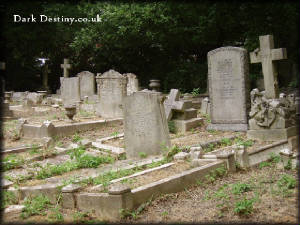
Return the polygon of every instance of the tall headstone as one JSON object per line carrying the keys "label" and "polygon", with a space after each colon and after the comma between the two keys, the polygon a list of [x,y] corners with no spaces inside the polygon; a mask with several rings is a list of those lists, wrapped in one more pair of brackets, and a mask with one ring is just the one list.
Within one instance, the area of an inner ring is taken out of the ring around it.
{"label": "tall headstone", "polygon": [[275,65],[273,61],[277,60],[286,59],[287,59],[287,53],[285,48],[274,49],[274,40],[272,35],[264,35],[266,36],[261,36],[259,37],[260,45],[260,50],[254,50],[256,51],[250,53],[250,57],[251,63],[261,63],[263,72],[264,80],[265,94],[266,98],[278,98],[278,89],[277,74],[277,70]]}
{"label": "tall headstone", "polygon": [[161,154],[163,146],[170,147],[170,142],[167,122],[166,118],[163,104],[162,103],[163,99],[161,94],[156,92],[148,91],[138,91],[140,92],[135,92],[131,95],[124,98],[124,132],[126,156],[132,158],[139,157],[139,152],[143,152],[149,155],[154,155]]}
{"label": "tall headstone", "polygon": [[139,88],[138,84],[138,80],[135,74],[129,73],[125,73],[127,74],[122,74],[127,77],[127,95],[131,95],[133,92],[137,92]]}
{"label": "tall headstone", "polygon": [[80,89],[79,78],[77,77],[72,77],[70,78],[64,78],[61,80],[62,84],[61,93],[61,97],[63,101],[63,104],[66,106],[77,104],[79,101],[80,103]]}
{"label": "tall headstone", "polygon": [[92,73],[88,71],[84,71],[77,74],[78,79],[79,77],[80,85],[80,93],[81,99],[84,99],[85,96],[93,96],[95,93],[95,75]]}
{"label": "tall headstone", "polygon": [[99,77],[97,78],[99,83],[99,92],[100,96],[99,98],[99,102],[96,107],[96,114],[104,118],[112,118],[123,117],[123,100],[127,93],[127,78],[121,74],[113,70],[109,70]]}
{"label": "tall headstone", "polygon": [[221,130],[244,131],[248,129],[247,121],[248,91],[248,78],[249,68],[247,52],[245,49],[236,47],[222,47],[208,52],[208,71],[209,87],[210,107],[211,123],[206,129]]}
{"label": "tall headstone", "polygon": [[61,68],[63,69],[63,77],[65,78],[69,77],[69,69],[71,69],[71,64],[69,64],[69,59],[66,59],[65,57],[64,62],[65,63],[61,64]]}

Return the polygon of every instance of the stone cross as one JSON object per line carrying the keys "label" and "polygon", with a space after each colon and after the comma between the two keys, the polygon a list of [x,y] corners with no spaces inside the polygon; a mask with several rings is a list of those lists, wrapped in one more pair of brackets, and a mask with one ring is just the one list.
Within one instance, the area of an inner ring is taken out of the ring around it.
{"label": "stone cross", "polygon": [[64,64],[61,64],[61,68],[63,68],[64,73],[64,77],[69,77],[69,71],[67,71],[71,68],[71,64],[69,64],[69,59],[64,58],[66,59],[64,59]]}
{"label": "stone cross", "polygon": [[180,94],[178,89],[171,89],[170,93],[167,98],[164,102],[165,113],[166,115],[167,121],[171,121],[170,120],[172,116],[172,109],[175,102],[179,100],[179,96]]}
{"label": "stone cross", "polygon": [[272,35],[264,35],[266,36],[261,36],[259,37],[260,45],[260,51],[255,50],[255,51],[250,53],[250,59],[251,63],[262,63],[262,67],[264,79],[265,93],[266,98],[278,98],[278,90],[277,71],[274,63],[273,62],[274,60],[278,60],[287,59],[287,53],[285,48],[282,48],[274,49],[274,40]]}
{"label": "stone cross", "polygon": [[171,88],[170,93],[164,103],[165,112],[167,121],[170,121],[172,117],[173,113],[173,110],[176,110],[181,111],[191,106],[191,101],[187,100],[179,101],[179,99],[180,93],[178,89],[172,89]]}

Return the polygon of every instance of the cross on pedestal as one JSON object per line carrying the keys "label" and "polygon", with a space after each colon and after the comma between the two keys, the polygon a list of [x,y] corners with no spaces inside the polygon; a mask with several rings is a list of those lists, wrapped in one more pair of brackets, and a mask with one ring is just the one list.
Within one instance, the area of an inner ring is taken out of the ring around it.
{"label": "cross on pedestal", "polygon": [[71,68],[71,64],[69,64],[69,59],[64,58],[66,59],[64,59],[64,64],[61,64],[61,68],[63,68],[64,76],[65,77],[69,77],[69,71],[67,71]]}
{"label": "cross on pedestal", "polygon": [[251,63],[261,63],[262,65],[263,74],[264,78],[265,94],[266,98],[278,98],[278,90],[277,71],[274,63],[273,62],[274,60],[278,60],[287,59],[287,53],[285,48],[282,48],[274,49],[274,40],[272,35],[264,35],[266,36],[261,36],[259,37],[260,45],[260,51],[255,50],[255,51],[250,53],[250,59]]}

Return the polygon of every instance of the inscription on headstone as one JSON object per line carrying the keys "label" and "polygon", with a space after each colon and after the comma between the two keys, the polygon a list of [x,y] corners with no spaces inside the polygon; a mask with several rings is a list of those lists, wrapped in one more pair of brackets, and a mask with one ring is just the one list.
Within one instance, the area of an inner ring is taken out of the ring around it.
{"label": "inscription on headstone", "polygon": [[208,74],[209,82],[210,104],[211,123],[207,129],[226,130],[247,130],[247,96],[248,86],[247,82],[248,78],[248,63],[247,52],[245,49],[236,47],[222,47],[209,52],[208,55]]}
{"label": "inscription on headstone", "polygon": [[170,145],[169,135],[167,122],[162,101],[162,94],[149,91],[138,91],[140,92],[135,92],[131,95],[124,98],[124,126],[125,130],[124,132],[126,155],[130,158],[139,157],[139,152],[143,152],[149,155],[154,155],[162,153],[162,147],[166,146],[169,147]]}
{"label": "inscription on headstone", "polygon": [[127,78],[119,73],[113,70],[108,70],[110,71],[106,72],[101,76],[97,78],[99,86],[99,93],[100,97],[99,102],[97,105],[96,112],[99,115],[104,118],[110,118],[123,117],[123,99],[127,94]]}

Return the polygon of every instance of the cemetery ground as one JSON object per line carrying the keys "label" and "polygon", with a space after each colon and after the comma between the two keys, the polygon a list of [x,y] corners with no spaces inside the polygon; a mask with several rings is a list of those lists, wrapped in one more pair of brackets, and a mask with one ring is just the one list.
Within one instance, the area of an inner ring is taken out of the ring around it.
{"label": "cemetery ground", "polygon": [[[4,146],[12,148],[24,145],[28,147],[27,151],[6,153],[2,156],[3,166],[2,178],[12,183],[8,189],[3,191],[4,200],[2,204],[2,209],[11,205],[23,205],[22,211],[14,218],[8,221],[41,222],[98,222],[103,221],[91,210],[68,209],[62,206],[64,199],[61,193],[62,189],[70,185],[80,185],[83,192],[107,193],[111,184],[124,184],[133,189],[146,184],[157,181],[194,167],[189,157],[182,160],[174,160],[174,155],[179,152],[190,152],[190,146],[202,146],[203,152],[207,153],[238,144],[247,147],[247,151],[251,151],[261,146],[273,143],[267,142],[248,140],[243,132],[218,131],[205,129],[210,122],[209,116],[199,114],[198,117],[204,118],[201,125],[185,133],[175,132],[173,124],[169,122],[170,135],[172,147],[163,151],[161,156],[153,157],[148,156],[142,151],[138,153],[139,159],[128,159],[122,154],[115,154],[108,150],[101,149],[97,144],[101,138],[113,137],[100,143],[124,149],[123,128],[122,122],[115,124],[108,124],[99,129],[95,129],[61,137],[55,137],[46,146],[44,142],[22,137],[16,137],[14,131],[17,120],[4,121]],[[180,192],[162,195],[155,199],[150,199],[131,211],[124,210],[120,212],[122,222],[176,222],[225,221],[236,222],[247,221],[264,222],[268,221],[285,222],[296,222],[296,170],[288,167],[283,168],[279,162],[281,158],[277,155],[273,155],[269,161],[260,163],[257,168],[243,169],[237,164],[237,173],[228,173],[223,165],[212,171],[201,180],[197,180],[193,185],[186,185],[185,190]],[[54,196],[39,194],[32,197],[28,194],[19,199],[20,195],[15,191],[23,188],[43,186],[44,185],[53,185],[60,191],[47,190]],[[88,116],[85,112],[77,115],[78,120],[89,117],[93,119],[97,118],[91,112]],[[50,115],[41,115],[34,118],[29,116],[29,121],[37,121],[47,119]],[[59,111],[54,119],[51,113],[52,120],[62,117],[59,121],[63,123],[64,115]],[[142,173],[142,176],[133,176],[137,173]]]}

